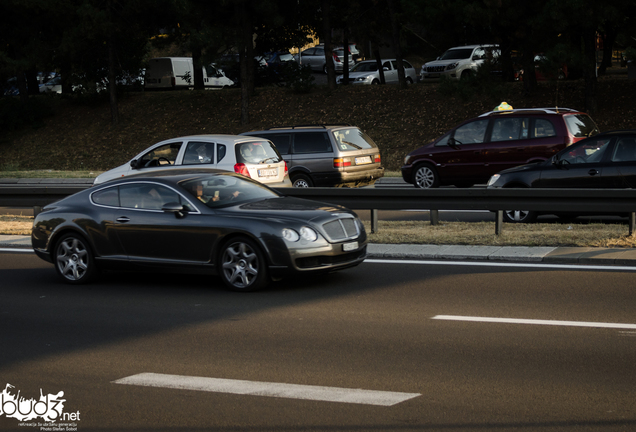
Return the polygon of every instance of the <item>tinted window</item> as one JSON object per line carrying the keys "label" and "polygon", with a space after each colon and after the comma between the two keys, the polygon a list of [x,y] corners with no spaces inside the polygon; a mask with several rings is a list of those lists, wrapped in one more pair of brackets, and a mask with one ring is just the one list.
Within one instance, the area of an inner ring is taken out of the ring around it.
{"label": "tinted window", "polygon": [[575,164],[596,163],[600,162],[606,150],[611,139],[609,138],[586,140],[580,143],[571,146],[558,155],[560,160],[570,164]]}
{"label": "tinted window", "polygon": [[348,151],[366,149],[377,148],[376,144],[363,132],[357,128],[337,130],[333,132],[334,137],[338,148],[342,151]]}
{"label": "tinted window", "polygon": [[112,187],[107,189],[96,192],[92,194],[92,199],[94,203],[107,206],[119,207],[119,195],[117,187]]}
{"label": "tinted window", "polygon": [[594,122],[589,116],[581,114],[575,115],[568,115],[564,116],[565,121],[568,129],[571,134],[575,137],[579,138],[592,136],[599,133],[597,126]]}
{"label": "tinted window", "polygon": [[221,144],[218,144],[217,147],[217,163],[221,161],[225,157],[227,149],[225,145]]}
{"label": "tinted window", "polygon": [[448,145],[448,141],[450,137],[450,134],[447,134],[444,136],[435,143],[435,146],[446,146]]}
{"label": "tinted window", "polygon": [[324,153],[333,151],[329,138],[326,132],[305,132],[303,133],[296,133],[294,136],[293,153]]}
{"label": "tinted window", "polygon": [[513,140],[524,139],[528,137],[528,118],[508,118],[498,118],[493,120],[493,127],[491,137],[492,142]]}
{"label": "tinted window", "polygon": [[291,134],[271,134],[266,137],[271,140],[281,154],[290,154]]}
{"label": "tinted window", "polygon": [[197,164],[208,163],[212,163],[214,159],[214,148],[215,144],[207,142],[188,142],[183,161],[183,165]]}
{"label": "tinted window", "polygon": [[178,193],[166,187],[157,184],[147,183],[140,183],[138,184],[128,184],[120,186],[120,197],[121,207],[130,208],[156,210],[160,210],[166,203],[173,202],[181,202]]}
{"label": "tinted window", "polygon": [[378,67],[376,62],[363,62],[356,64],[351,70],[351,72],[368,72],[377,71]]}
{"label": "tinted window", "polygon": [[440,59],[442,60],[465,59],[470,57],[472,53],[473,50],[469,48],[470,49],[459,49],[449,50],[444,53],[441,57]]}
{"label": "tinted window", "polygon": [[617,142],[612,158],[612,162],[636,161],[636,139],[632,138],[622,138]]}
{"label": "tinted window", "polygon": [[236,159],[238,163],[250,163],[255,164],[274,163],[282,161],[282,158],[274,145],[269,141],[256,141],[252,142],[248,142],[235,145]]}
{"label": "tinted window", "polygon": [[176,158],[181,147],[182,143],[178,142],[179,143],[171,143],[160,146],[152,150],[141,157],[139,167],[149,167],[166,166],[175,163]]}
{"label": "tinted window", "polygon": [[259,183],[247,180],[238,176],[230,175],[216,175],[212,176],[204,176],[194,179],[185,181],[180,184],[194,197],[205,204],[209,207],[220,207],[228,205],[235,205],[252,201],[279,197],[276,193]]}
{"label": "tinted window", "polygon": [[551,137],[556,136],[556,130],[552,122],[546,119],[535,119],[534,126],[532,135],[534,138],[538,138]]}
{"label": "tinted window", "polygon": [[454,139],[458,141],[462,144],[482,143],[484,140],[485,131],[488,124],[488,120],[484,119],[471,122],[461,126],[456,129],[454,135]]}

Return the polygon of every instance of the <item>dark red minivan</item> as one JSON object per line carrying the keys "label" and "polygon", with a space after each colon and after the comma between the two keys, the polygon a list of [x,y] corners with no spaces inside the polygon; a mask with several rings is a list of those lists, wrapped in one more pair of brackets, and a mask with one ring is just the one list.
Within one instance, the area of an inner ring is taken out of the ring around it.
{"label": "dark red minivan", "polygon": [[486,183],[491,176],[505,169],[524,164],[546,160],[565,147],[579,140],[599,133],[597,125],[586,113],[567,108],[536,108],[488,112],[459,125],[441,137],[424,146],[417,149],[408,154],[401,169],[404,180],[420,188],[433,188],[442,185],[454,185],[458,187],[469,187],[475,184]]}

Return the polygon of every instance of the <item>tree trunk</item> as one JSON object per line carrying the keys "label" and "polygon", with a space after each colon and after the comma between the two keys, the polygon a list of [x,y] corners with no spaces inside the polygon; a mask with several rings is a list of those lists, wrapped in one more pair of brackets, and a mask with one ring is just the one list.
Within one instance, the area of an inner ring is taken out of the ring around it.
{"label": "tree trunk", "polygon": [[115,59],[115,50],[112,35],[108,38],[108,70],[109,92],[109,97],[111,113],[111,123],[115,126],[119,124],[119,116],[117,99],[116,82]]}
{"label": "tree trunk", "polygon": [[400,88],[405,89],[407,86],[404,69],[402,61],[402,55],[400,39],[400,25],[395,7],[394,0],[387,0],[388,2],[389,12],[391,21],[392,35],[391,41],[392,41],[393,50],[396,60],[399,84]]}
{"label": "tree trunk", "polygon": [[583,32],[583,45],[585,62],[584,65],[584,94],[585,104],[584,104],[586,112],[593,117],[597,111],[597,99],[596,50],[596,34],[595,30],[588,30]]}
{"label": "tree trunk", "polygon": [[205,88],[204,80],[203,75],[203,65],[201,61],[202,52],[201,47],[197,45],[192,47],[193,68],[194,90],[204,90]]}
{"label": "tree trunk", "polygon": [[373,52],[373,54],[375,58],[378,69],[380,84],[385,84],[386,82],[384,74],[380,52],[378,44],[375,44]]}
{"label": "tree trunk", "polygon": [[346,85],[349,84],[349,71],[348,64],[350,55],[349,50],[349,40],[348,38],[349,32],[348,28],[345,28],[343,34],[343,47],[344,51],[343,70],[343,77],[342,84]]}
{"label": "tree trunk", "polygon": [[332,47],[331,27],[329,14],[330,10],[330,0],[322,0],[321,3],[324,44],[327,78],[328,87],[333,90],[336,89],[336,81]]}
{"label": "tree trunk", "polygon": [[253,32],[251,27],[249,15],[247,9],[246,1],[244,0],[238,4],[238,14],[240,18],[241,30],[239,55],[240,63],[241,97],[241,125],[245,126],[249,124],[250,119],[249,114],[250,84],[249,62],[253,62],[253,48],[252,43]]}

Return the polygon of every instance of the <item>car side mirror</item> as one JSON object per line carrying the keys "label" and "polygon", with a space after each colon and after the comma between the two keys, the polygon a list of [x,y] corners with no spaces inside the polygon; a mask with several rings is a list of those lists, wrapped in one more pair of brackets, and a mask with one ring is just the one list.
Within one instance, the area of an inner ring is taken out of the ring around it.
{"label": "car side mirror", "polygon": [[183,205],[177,202],[168,202],[162,206],[162,211],[166,212],[167,213],[174,213],[177,218],[181,218],[183,217],[187,214],[187,210],[185,209]]}
{"label": "car side mirror", "polygon": [[138,160],[135,159],[130,162],[130,164],[131,168],[136,169],[137,169],[138,165]]}
{"label": "car side mirror", "polygon": [[460,148],[459,144],[461,144],[458,141],[451,137],[451,138],[448,139],[448,145],[452,148],[456,150],[459,150]]}

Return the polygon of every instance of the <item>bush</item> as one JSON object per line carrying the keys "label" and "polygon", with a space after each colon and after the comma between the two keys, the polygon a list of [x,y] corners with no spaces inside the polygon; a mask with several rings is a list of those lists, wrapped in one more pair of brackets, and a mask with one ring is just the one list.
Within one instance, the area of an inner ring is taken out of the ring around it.
{"label": "bush", "polygon": [[481,99],[486,98],[493,103],[497,103],[504,98],[505,86],[501,75],[496,66],[489,62],[485,62],[482,66],[478,68],[477,72],[459,80],[453,80],[443,76],[440,80],[438,91],[443,95],[450,97],[458,97],[466,101],[470,100],[477,97]]}

